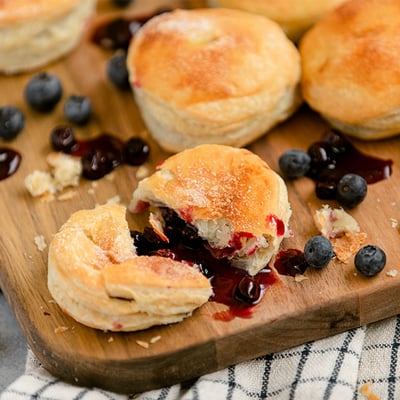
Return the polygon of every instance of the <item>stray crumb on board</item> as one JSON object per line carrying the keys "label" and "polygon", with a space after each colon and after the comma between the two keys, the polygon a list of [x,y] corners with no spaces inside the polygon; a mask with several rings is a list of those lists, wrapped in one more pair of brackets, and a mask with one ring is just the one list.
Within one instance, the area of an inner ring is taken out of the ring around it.
{"label": "stray crumb on board", "polygon": [[394,277],[398,275],[398,270],[394,269],[392,269],[388,271],[387,270],[386,275],[390,277]]}
{"label": "stray crumb on board", "polygon": [[150,340],[150,343],[153,344],[157,342],[161,339],[161,336],[159,335],[154,337],[153,336]]}
{"label": "stray crumb on board", "polygon": [[136,343],[140,346],[144,348],[148,349],[150,345],[148,342],[139,340],[136,340]]}
{"label": "stray crumb on board", "polygon": [[366,383],[362,385],[360,389],[360,393],[368,400],[381,400],[379,396],[376,393],[372,392],[371,391],[372,382],[366,382]]}
{"label": "stray crumb on board", "polygon": [[54,331],[56,334],[60,334],[66,332],[68,329],[69,331],[69,328],[65,326],[59,326],[55,328]]}
{"label": "stray crumb on board", "polygon": [[295,281],[297,282],[301,282],[308,279],[309,278],[302,274],[296,274],[294,278]]}
{"label": "stray crumb on board", "polygon": [[109,343],[114,342],[114,338],[113,337],[109,337],[108,340]]}
{"label": "stray crumb on board", "polygon": [[119,204],[121,201],[121,199],[119,195],[116,195],[110,198],[106,201],[106,204]]}
{"label": "stray crumb on board", "polygon": [[39,251],[43,251],[47,246],[46,240],[45,239],[43,235],[38,235],[34,237],[34,241]]}

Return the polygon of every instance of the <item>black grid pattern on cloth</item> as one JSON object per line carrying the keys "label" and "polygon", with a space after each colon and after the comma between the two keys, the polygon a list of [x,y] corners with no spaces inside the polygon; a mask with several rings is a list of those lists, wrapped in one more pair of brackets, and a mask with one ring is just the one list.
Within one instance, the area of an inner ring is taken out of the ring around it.
{"label": "black grid pattern on cloth", "polygon": [[132,396],[120,395],[97,389],[90,389],[69,385],[54,378],[35,361],[30,369],[28,363],[26,373],[4,391],[0,400],[25,400],[29,399],[46,400],[127,400],[131,399],[144,400],[239,400],[249,399],[294,400],[363,400],[367,398],[361,394],[360,388],[367,383],[371,384],[371,390],[382,400],[400,400],[400,315],[393,318],[364,327],[352,330],[321,340],[315,341],[280,352],[271,354],[206,375],[190,382]]}

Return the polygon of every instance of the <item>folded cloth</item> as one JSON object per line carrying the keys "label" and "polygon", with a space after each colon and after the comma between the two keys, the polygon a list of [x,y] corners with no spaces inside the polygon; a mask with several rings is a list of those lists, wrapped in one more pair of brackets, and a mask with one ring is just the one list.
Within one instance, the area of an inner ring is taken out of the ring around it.
{"label": "folded cloth", "polygon": [[53,377],[43,368],[32,352],[28,351],[25,374],[19,378],[2,393],[0,400],[24,400],[28,399],[47,400],[71,400],[75,399],[90,400],[126,400],[130,399],[145,400],[210,400],[229,399],[233,400],[252,399],[297,400],[391,400],[400,399],[400,315],[386,320],[292,348],[288,350],[264,356],[254,360],[235,365],[220,371],[203,376],[193,381],[139,394],[125,395],[117,394],[94,388],[84,388],[68,384]]}

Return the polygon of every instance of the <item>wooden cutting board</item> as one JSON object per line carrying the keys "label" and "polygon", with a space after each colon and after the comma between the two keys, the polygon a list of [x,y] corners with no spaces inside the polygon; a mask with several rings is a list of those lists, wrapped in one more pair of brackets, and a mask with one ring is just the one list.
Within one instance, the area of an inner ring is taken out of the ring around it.
{"label": "wooden cutting board", "polygon": [[[99,387],[116,392],[135,393],[180,382],[240,362],[392,316],[400,312],[400,276],[387,272],[400,269],[399,252],[400,234],[395,222],[400,219],[400,137],[374,143],[366,143],[352,140],[357,148],[369,154],[394,160],[392,178],[369,186],[367,199],[351,213],[368,235],[367,242],[381,246],[387,254],[387,266],[379,276],[368,279],[356,274],[351,260],[347,265],[334,261],[322,271],[307,271],[305,280],[298,282],[293,278],[283,276],[280,283],[272,286],[260,304],[255,307],[252,318],[236,318],[226,323],[213,318],[216,313],[225,309],[225,305],[209,302],[182,323],[134,333],[115,333],[99,331],[82,326],[64,314],[52,300],[46,285],[47,263],[47,248],[40,252],[33,238],[42,235],[47,243],[72,212],[104,203],[117,195],[126,206],[137,183],[137,167],[122,166],[112,174],[113,179],[102,179],[94,184],[82,180],[75,196],[65,200],[44,201],[30,196],[24,187],[23,179],[35,169],[47,170],[46,155],[50,152],[49,133],[54,126],[65,122],[61,102],[51,114],[40,115],[29,110],[23,99],[23,90],[31,74],[0,78],[0,104],[17,104],[26,114],[26,128],[15,141],[0,144],[21,151],[22,165],[14,176],[0,182],[1,193],[0,280],[1,287],[33,352],[51,373],[74,384]],[[167,156],[147,134],[131,94],[118,91],[108,82],[105,72],[106,62],[111,54],[84,39],[79,47],[66,58],[46,68],[63,79],[64,97],[70,94],[85,94],[92,99],[95,116],[88,126],[75,130],[82,138],[95,136],[102,132],[110,132],[124,139],[137,135],[149,139],[151,146],[150,168]],[[303,107],[292,118],[248,147],[263,158],[277,171],[277,157],[288,148],[307,148],[310,143],[319,139],[327,126],[315,113]],[[296,236],[283,242],[283,248],[303,248],[305,241],[317,232],[311,216],[324,203],[315,197],[313,182],[305,178],[288,184],[289,196],[293,210],[291,226]],[[130,10],[135,13],[151,12],[161,5],[186,6],[182,2],[136,1]],[[99,15],[116,12],[106,0],[99,3]],[[148,348],[141,346],[142,341],[149,344]],[[153,338],[160,339],[151,344]]]}

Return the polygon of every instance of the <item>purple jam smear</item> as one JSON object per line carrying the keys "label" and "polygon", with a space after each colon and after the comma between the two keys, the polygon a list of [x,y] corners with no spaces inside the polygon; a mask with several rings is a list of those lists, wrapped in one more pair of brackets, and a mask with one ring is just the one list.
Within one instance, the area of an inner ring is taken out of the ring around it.
{"label": "purple jam smear", "polygon": [[0,180],[3,180],[13,175],[18,169],[20,165],[22,157],[18,152],[11,149],[5,148],[0,148]]}
{"label": "purple jam smear", "polygon": [[311,158],[311,166],[307,176],[314,180],[316,184],[316,195],[321,199],[335,199],[336,190],[336,186],[339,180],[347,173],[353,173],[361,176],[366,180],[369,185],[391,177],[393,160],[385,160],[365,154],[360,151],[347,139],[341,134],[335,130],[331,129],[322,136],[321,140],[311,144],[307,151]]}

